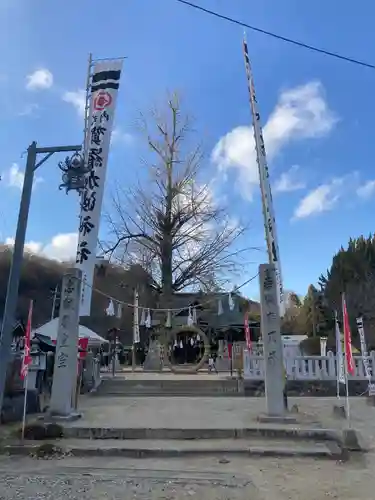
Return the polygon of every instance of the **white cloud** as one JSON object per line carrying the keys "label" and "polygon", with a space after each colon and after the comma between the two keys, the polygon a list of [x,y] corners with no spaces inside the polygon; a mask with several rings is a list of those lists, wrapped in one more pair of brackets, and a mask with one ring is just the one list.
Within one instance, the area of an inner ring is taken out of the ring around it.
{"label": "white cloud", "polygon": [[[59,261],[66,261],[75,257],[76,253],[78,238],[77,233],[61,233],[63,234],[58,234],[52,238],[50,242],[44,245],[40,242],[30,241],[25,244],[26,249],[31,253],[38,254]],[[13,246],[14,244],[14,238],[6,238],[5,244]]]}
{"label": "white cloud", "polygon": [[[41,243],[33,241],[32,241],[25,243],[25,247],[28,252],[36,254],[40,253],[42,247]],[[5,243],[6,245],[13,246],[14,244],[14,238],[12,238],[8,237],[7,239],[6,237]]]}
{"label": "white cloud", "polygon": [[333,184],[323,184],[313,190],[309,193],[301,200],[294,213],[294,218],[298,219],[307,217],[316,214],[331,210],[339,198],[337,194],[334,195]]}
{"label": "white cloud", "polygon": [[112,145],[119,144],[128,145],[132,145],[134,141],[134,136],[129,133],[125,132],[120,128],[119,127],[115,127],[111,135],[111,143]]}
{"label": "white cloud", "polygon": [[86,91],[84,89],[80,89],[76,91],[67,91],[63,94],[62,98],[65,102],[73,105],[77,112],[80,118],[83,118],[85,115],[86,95]]}
{"label": "white cloud", "polygon": [[[17,163],[13,163],[10,168],[1,175],[1,179],[6,183],[4,184],[8,187],[16,188],[22,191],[24,179],[24,172],[22,171]],[[34,187],[44,180],[40,177],[34,177]]]}
{"label": "white cloud", "polygon": [[299,173],[300,169],[298,165],[294,165],[286,172],[282,173],[280,177],[276,181],[274,185],[274,192],[289,192],[298,190],[302,189],[306,187],[306,183],[299,179]]}
{"label": "white cloud", "polygon": [[18,111],[18,116],[30,116],[35,115],[35,112],[39,109],[39,105],[35,103],[29,103],[31,104],[27,104],[19,113]]}
{"label": "white cloud", "polygon": [[52,238],[51,242],[44,246],[42,250],[42,253],[49,258],[57,260],[62,261],[68,260],[75,257],[77,248],[78,238],[78,233],[63,233],[62,234],[58,234]]}
{"label": "white cloud", "polygon": [[[303,85],[283,92],[280,96],[277,104],[264,127],[264,138],[268,159],[272,160],[277,154],[291,142],[296,140],[316,138],[326,135],[333,127],[338,120],[326,103],[322,85],[317,80]],[[238,126],[219,140],[213,150],[211,158],[221,172],[225,172],[229,169],[234,169],[238,176],[238,185],[243,196],[248,199],[252,199],[254,189],[258,187],[259,180],[252,126]]]}
{"label": "white cloud", "polygon": [[375,180],[370,180],[372,181],[367,181],[364,185],[360,186],[357,190],[357,194],[360,198],[367,199],[371,197],[375,194]]}
{"label": "white cloud", "polygon": [[340,199],[347,193],[355,190],[358,183],[358,173],[356,171],[342,177],[335,178],[329,182],[322,184],[307,194],[300,202],[294,212],[293,219],[300,219],[332,210]]}
{"label": "white cloud", "polygon": [[8,172],[4,176],[7,183],[9,187],[15,187],[22,190],[24,178],[24,174],[16,163],[13,163]]}
{"label": "white cloud", "polygon": [[53,83],[53,75],[49,70],[45,68],[41,68],[32,73],[26,77],[26,88],[29,90],[39,90],[48,89],[52,87]]}

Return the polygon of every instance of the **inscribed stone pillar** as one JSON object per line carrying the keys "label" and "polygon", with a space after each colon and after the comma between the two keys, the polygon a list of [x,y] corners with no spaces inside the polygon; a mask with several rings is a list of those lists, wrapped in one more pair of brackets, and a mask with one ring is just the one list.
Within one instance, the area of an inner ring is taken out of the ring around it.
{"label": "inscribed stone pillar", "polygon": [[59,416],[69,416],[72,412],[72,401],[77,375],[77,362],[79,331],[79,312],[80,290],[82,271],[78,269],[69,269],[63,276],[60,308],[54,369],[51,400],[49,414]]}
{"label": "inscribed stone pillar", "polygon": [[283,362],[283,349],[280,328],[280,317],[275,266],[271,264],[260,264],[259,269],[261,312],[261,328],[264,350],[265,378],[265,391],[268,416],[280,416],[284,415],[284,411],[283,391],[285,382]]}

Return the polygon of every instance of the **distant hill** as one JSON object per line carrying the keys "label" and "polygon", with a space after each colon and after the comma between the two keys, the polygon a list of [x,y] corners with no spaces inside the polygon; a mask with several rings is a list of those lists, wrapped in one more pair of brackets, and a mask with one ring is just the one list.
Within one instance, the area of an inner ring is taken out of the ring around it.
{"label": "distant hill", "polygon": [[[135,286],[140,286],[140,303],[155,307],[157,302],[157,295],[147,284],[149,275],[139,266],[133,266],[128,270],[110,265],[104,269],[98,269],[94,281],[94,288],[104,293],[93,292],[93,299],[90,318],[81,318],[81,323],[105,337],[108,330],[114,326],[120,328],[124,337],[131,337],[132,309],[124,306],[121,320],[106,316],[105,311],[109,304],[109,300],[105,294],[109,295],[118,300],[128,303],[133,303],[133,291]],[[25,254],[19,290],[19,296],[16,317],[26,322],[30,298],[34,300],[33,323],[34,328],[51,320],[53,300],[53,295],[56,285],[60,285],[65,270],[74,264],[68,263],[62,263],[32,254]],[[8,278],[12,252],[8,246],[0,246],[0,315],[3,315],[5,303]]]}
{"label": "distant hill", "polygon": [[[126,270],[117,266],[107,265],[103,269],[97,268],[94,283],[93,299],[90,318],[81,318],[81,323],[106,338],[109,329],[115,327],[119,328],[120,340],[127,344],[131,344],[132,334],[133,315],[131,307],[124,307],[121,319],[106,316],[105,311],[109,304],[108,295],[122,302],[133,303],[134,288],[137,286],[139,290],[139,303],[148,307],[158,307],[158,293],[151,287],[151,280],[147,273],[141,266],[135,265]],[[37,327],[48,322],[51,318],[54,291],[57,285],[61,285],[63,273],[73,263],[62,263],[32,254],[26,253],[24,259],[19,290],[19,296],[16,319],[26,321],[30,299],[34,299],[33,326]],[[8,246],[2,245],[0,249],[0,316],[2,316],[5,304],[7,284],[12,252]],[[207,301],[207,294],[176,294],[176,302],[173,307],[183,307],[194,303],[194,295],[198,302]],[[254,320],[260,313],[259,303],[241,298],[240,310],[248,309]],[[212,308],[218,307],[215,299]],[[222,294],[226,298],[228,294]]]}

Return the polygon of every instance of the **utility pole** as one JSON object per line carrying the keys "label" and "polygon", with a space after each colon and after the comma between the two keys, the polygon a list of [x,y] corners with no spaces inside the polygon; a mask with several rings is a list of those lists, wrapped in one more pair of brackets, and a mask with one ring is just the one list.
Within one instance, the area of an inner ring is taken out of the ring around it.
{"label": "utility pole", "polygon": [[[82,147],[81,145],[38,148],[35,141],[27,148],[27,158],[22,192],[17,224],[16,233],[10,270],[0,339],[0,413],[2,408],[8,366],[11,355],[11,348],[13,328],[15,320],[18,298],[19,285],[21,272],[28,219],[32,193],[34,174],[37,169],[55,153],[62,152],[79,152]],[[45,154],[45,156],[37,163],[37,154]]]}

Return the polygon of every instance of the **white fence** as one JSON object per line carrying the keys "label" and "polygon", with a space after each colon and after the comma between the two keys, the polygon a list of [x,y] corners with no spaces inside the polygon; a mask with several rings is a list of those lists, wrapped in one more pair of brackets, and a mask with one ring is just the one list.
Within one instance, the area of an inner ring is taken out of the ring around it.
{"label": "white fence", "polygon": [[[288,380],[337,380],[337,367],[336,356],[332,353],[328,353],[326,357],[318,356],[305,356],[289,357],[285,358],[285,366]],[[264,360],[263,356],[251,355],[246,349],[243,354],[243,375],[246,380],[264,380]],[[349,379],[358,380],[366,380],[363,359],[361,356],[354,356],[355,366],[355,374],[349,375]],[[375,369],[375,353],[373,350],[368,357],[370,369],[374,380],[375,376],[374,367]]]}

